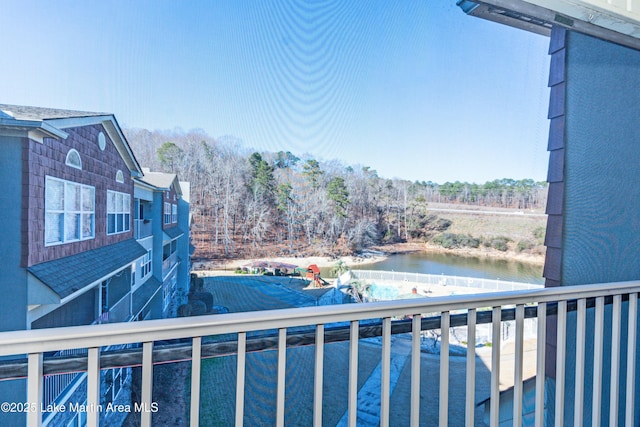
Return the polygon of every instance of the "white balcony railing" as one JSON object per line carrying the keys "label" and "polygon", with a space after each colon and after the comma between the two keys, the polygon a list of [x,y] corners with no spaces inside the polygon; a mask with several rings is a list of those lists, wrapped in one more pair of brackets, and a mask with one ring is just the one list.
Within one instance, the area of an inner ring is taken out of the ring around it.
{"label": "white balcony railing", "polygon": [[135,239],[139,240],[148,237],[152,235],[152,219],[134,219],[134,233]]}
{"label": "white balcony railing", "polygon": [[[44,378],[43,389],[43,406],[46,407],[54,402],[81,374],[77,372],[73,372],[47,376]],[[86,355],[86,349],[71,349],[67,350],[61,350],[55,354],[58,356]]]}
{"label": "white balcony railing", "polygon": [[[246,373],[251,371],[247,354],[266,331],[276,330],[277,367],[276,396],[273,406],[274,420],[263,420],[267,425],[285,426],[285,401],[287,385],[312,382],[313,426],[323,425],[323,399],[337,386],[325,380],[325,350],[335,325],[345,325],[348,331],[348,380],[346,424],[353,427],[357,423],[359,399],[359,343],[374,318],[380,322],[381,354],[378,413],[380,426],[390,425],[390,414],[392,333],[396,334],[400,323],[410,336],[410,397],[406,407],[412,426],[418,426],[425,402],[421,402],[421,334],[424,329],[441,328],[437,409],[427,420],[429,424],[448,425],[450,408],[454,399],[450,395],[450,328],[464,316],[468,342],[475,342],[476,325],[488,318],[493,330],[491,350],[489,424],[496,427],[500,421],[500,371],[506,367],[501,364],[501,323],[505,318],[505,307],[513,307],[515,326],[513,374],[513,425],[522,426],[523,400],[523,337],[525,313],[537,317],[537,336],[535,394],[535,425],[545,425],[545,376],[546,361],[545,348],[547,326],[557,322],[557,341],[555,395],[555,424],[564,426],[565,391],[571,389],[574,425],[582,425],[582,414],[588,410],[599,421],[603,404],[609,408],[609,425],[617,425],[618,417],[623,414],[628,426],[633,425],[634,415],[637,304],[640,281],[604,284],[384,302],[314,307],[228,314],[127,323],[0,333],[0,356],[27,354],[27,401],[38,409],[43,401],[43,353],[69,348],[86,348],[87,408],[98,407],[100,400],[100,368],[107,368],[100,358],[100,348],[112,345],[141,343],[142,382],[140,407],[152,407],[152,382],[154,363],[158,363],[153,342],[175,339],[191,339],[191,350],[185,358],[191,360],[190,413],[191,425],[198,425],[200,406],[201,364],[212,336],[231,334],[235,337],[234,345],[226,345],[226,352],[236,354],[235,425],[242,425],[245,419]],[[315,362],[312,371],[296,370],[296,374],[305,378],[292,378],[287,365],[287,349],[301,344],[293,336],[309,325],[313,327]],[[468,345],[466,349],[465,391],[462,406],[465,425],[474,425],[476,404],[476,346]],[[34,411],[26,414],[28,425],[39,425],[41,413]],[[153,412],[141,412],[141,426],[152,426]],[[575,383],[564,382],[568,366],[575,367]],[[589,376],[593,372],[592,393],[585,393],[585,372]],[[98,411],[87,413],[88,425],[98,425]],[[567,363],[566,348],[575,348],[575,363]],[[437,325],[425,326],[429,313],[436,313]],[[593,337],[594,347],[586,350],[585,336]],[[603,387],[603,377],[611,378],[609,387]],[[626,390],[618,394],[619,385],[625,383]],[[391,319],[407,317],[411,320],[398,322]],[[595,353],[593,358],[584,358],[587,351]],[[605,333],[605,323],[610,326],[610,336]],[[626,353],[621,355],[623,340],[626,344]],[[181,359],[174,352],[169,360]],[[626,401],[619,401],[619,396],[626,393]],[[575,342],[567,342],[567,336],[575,337]]]}
{"label": "white balcony railing", "polygon": [[163,260],[162,267],[162,273],[163,279],[166,278],[166,277],[169,272],[177,262],[178,261],[177,252],[173,252],[175,253],[170,254],[167,258]]}

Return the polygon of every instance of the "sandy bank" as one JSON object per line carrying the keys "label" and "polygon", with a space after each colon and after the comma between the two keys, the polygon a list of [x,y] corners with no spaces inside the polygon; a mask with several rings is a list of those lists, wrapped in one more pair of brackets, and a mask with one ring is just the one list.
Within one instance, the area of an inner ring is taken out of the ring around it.
{"label": "sandy bank", "polygon": [[[259,260],[268,260],[274,262],[290,264],[296,265],[300,267],[306,267],[312,264],[316,264],[321,268],[327,268],[334,267],[340,259],[347,265],[351,267],[359,264],[368,263],[366,264],[379,262],[387,258],[389,254],[384,253],[376,254],[368,254],[364,256],[349,256],[337,258],[325,257],[318,256],[312,257],[278,257],[260,258]],[[193,266],[193,272],[201,276],[207,276],[219,274],[224,274],[250,264],[257,259],[235,259],[233,260],[218,260],[202,262],[195,262]]]}
{"label": "sandy bank", "polygon": [[[370,251],[360,256],[347,256],[336,258],[319,256],[307,257],[279,257],[259,258],[265,260],[296,265],[300,267],[306,267],[314,263],[323,269],[335,266],[339,259],[349,266],[355,266],[361,264],[369,264],[383,261],[391,255],[417,252],[434,253],[446,253],[458,256],[475,257],[485,257],[489,258],[515,261],[537,265],[544,265],[544,255],[540,254],[517,253],[512,251],[503,252],[490,248],[483,247],[473,248],[448,249],[428,243],[397,243],[399,244],[384,245],[372,247]],[[231,259],[227,260],[196,261],[193,265],[193,271],[202,276],[224,274],[250,264],[258,259]]]}

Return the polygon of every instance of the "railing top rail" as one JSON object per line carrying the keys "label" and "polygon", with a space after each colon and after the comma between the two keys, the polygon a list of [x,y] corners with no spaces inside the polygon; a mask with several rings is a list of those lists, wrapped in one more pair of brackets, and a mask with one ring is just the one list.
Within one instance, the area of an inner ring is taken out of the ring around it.
{"label": "railing top rail", "polygon": [[258,331],[272,329],[363,320],[367,319],[478,308],[558,301],[635,293],[640,292],[640,281],[622,282],[476,294],[357,304],[334,305],[253,312],[234,313],[137,322],[23,331],[0,332],[0,356],[53,351],[64,349],[99,347],[111,345],[194,337],[229,333]]}

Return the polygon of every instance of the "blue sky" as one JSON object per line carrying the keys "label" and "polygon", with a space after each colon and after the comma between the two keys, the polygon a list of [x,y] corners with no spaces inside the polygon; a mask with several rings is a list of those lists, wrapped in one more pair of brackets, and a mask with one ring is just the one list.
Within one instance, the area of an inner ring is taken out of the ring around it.
{"label": "blue sky", "polygon": [[300,156],[308,154],[320,160],[338,159],[346,165],[367,165],[383,176],[440,182],[457,180],[481,182],[501,177],[545,179],[547,166],[548,38],[464,15],[452,0],[274,2],[229,0],[203,1],[3,1],[0,16],[0,103],[53,107],[114,113],[122,126],[152,129],[201,128],[214,137],[231,136],[241,140],[245,146],[262,151],[288,150]]}

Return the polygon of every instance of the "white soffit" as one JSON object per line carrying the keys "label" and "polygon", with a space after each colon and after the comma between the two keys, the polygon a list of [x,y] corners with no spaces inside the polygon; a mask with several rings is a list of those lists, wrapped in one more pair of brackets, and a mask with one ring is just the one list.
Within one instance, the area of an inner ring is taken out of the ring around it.
{"label": "white soffit", "polygon": [[570,29],[634,48],[640,49],[640,0],[483,0],[457,0],[457,4],[468,14],[545,35],[549,35],[551,26],[556,25]]}
{"label": "white soffit", "polygon": [[637,38],[640,38],[640,0],[613,0],[609,1],[603,0],[525,0],[528,2],[552,10],[579,20]]}

